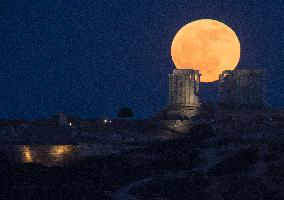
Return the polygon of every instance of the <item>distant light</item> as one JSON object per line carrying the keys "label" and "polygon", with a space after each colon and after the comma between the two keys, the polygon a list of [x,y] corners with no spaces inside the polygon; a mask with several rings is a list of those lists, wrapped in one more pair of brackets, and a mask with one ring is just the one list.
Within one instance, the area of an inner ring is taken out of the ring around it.
{"label": "distant light", "polygon": [[107,123],[107,119],[106,120],[105,118],[104,123]]}
{"label": "distant light", "polygon": [[112,123],[112,121],[108,121],[111,123]]}
{"label": "distant light", "polygon": [[56,158],[63,158],[64,155],[69,153],[72,149],[73,148],[69,145],[56,145],[54,146],[50,149],[50,150],[49,154]]}
{"label": "distant light", "polygon": [[33,162],[33,159],[32,152],[29,146],[24,146],[22,150],[23,154],[23,158],[24,162]]}
{"label": "distant light", "polygon": [[70,121],[69,125],[72,126],[72,123]]}

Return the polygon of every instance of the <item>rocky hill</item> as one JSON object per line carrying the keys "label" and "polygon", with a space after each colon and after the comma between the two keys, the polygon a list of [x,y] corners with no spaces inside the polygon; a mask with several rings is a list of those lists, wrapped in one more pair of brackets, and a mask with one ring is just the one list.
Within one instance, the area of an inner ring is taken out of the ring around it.
{"label": "rocky hill", "polygon": [[196,125],[179,137],[165,141],[156,141],[120,154],[96,157],[90,157],[72,164],[66,167],[45,167],[40,165],[28,164],[21,165],[12,162],[2,156],[0,166],[1,185],[0,194],[5,199],[42,199],[43,195],[47,199],[96,199],[100,200],[107,199],[123,200],[132,199],[195,199],[283,199],[283,181],[284,173],[283,169],[284,159],[284,129],[278,128],[255,131],[242,131],[237,134],[230,132],[217,132],[208,125]]}
{"label": "rocky hill", "polygon": [[238,135],[222,134],[213,134],[203,127],[195,127],[191,132],[189,138],[185,138],[154,146],[148,149],[145,157],[150,156],[157,158],[163,158],[171,163],[171,169],[165,169],[164,173],[159,175],[137,181],[129,185],[118,191],[115,195],[115,200],[124,199],[210,199],[284,199],[284,171],[283,167],[284,161],[284,129],[278,129],[248,133],[239,133]]}

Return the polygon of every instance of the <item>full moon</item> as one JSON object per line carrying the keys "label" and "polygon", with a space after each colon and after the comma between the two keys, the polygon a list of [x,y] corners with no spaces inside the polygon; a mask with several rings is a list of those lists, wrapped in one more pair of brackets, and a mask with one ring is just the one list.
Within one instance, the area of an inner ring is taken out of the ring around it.
{"label": "full moon", "polygon": [[220,73],[225,70],[234,70],[238,63],[240,58],[240,43],[237,36],[233,30],[225,24],[215,20],[209,19],[200,19],[187,24],[178,31],[173,40],[171,48],[171,53],[172,59],[177,69],[190,69],[199,70],[202,75],[201,78],[201,82],[212,82],[217,80]]}

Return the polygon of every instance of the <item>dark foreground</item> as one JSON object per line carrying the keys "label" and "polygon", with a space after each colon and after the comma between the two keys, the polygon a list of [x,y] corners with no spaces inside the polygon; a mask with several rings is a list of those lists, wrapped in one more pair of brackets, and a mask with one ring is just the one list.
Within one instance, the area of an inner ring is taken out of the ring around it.
{"label": "dark foreground", "polygon": [[[209,126],[196,126],[187,134],[180,138],[164,142],[158,142],[118,155],[105,156],[88,158],[74,163],[66,167],[46,167],[42,165],[30,164],[20,164],[10,161],[5,155],[1,155],[0,166],[0,199],[14,200],[25,199],[50,199],[54,200],[61,199],[96,199],[100,200],[109,199],[125,199],[134,197],[138,199],[191,199],[195,200],[202,199],[284,199],[284,129],[274,129],[250,133],[241,133],[237,135],[213,132]],[[144,179],[148,181],[131,185],[131,183]],[[128,185],[128,190],[123,190]]]}

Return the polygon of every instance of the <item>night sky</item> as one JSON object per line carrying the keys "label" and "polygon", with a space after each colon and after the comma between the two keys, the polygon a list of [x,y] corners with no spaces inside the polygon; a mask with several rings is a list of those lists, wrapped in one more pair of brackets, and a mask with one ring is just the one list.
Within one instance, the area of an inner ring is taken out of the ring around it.
{"label": "night sky", "polygon": [[241,44],[241,59],[238,67],[249,68],[259,67],[266,70],[266,99],[269,105],[284,107],[284,49],[284,0],[278,0],[271,1],[265,0],[229,0],[207,1],[199,0],[146,1],[135,0],[131,1],[109,0],[96,1],[92,0],[75,0],[62,1],[52,0],[17,1],[11,0],[0,0],[0,118],[23,118],[27,119],[46,118],[59,111],[63,111],[84,118],[93,118],[103,116],[114,117],[120,107],[127,106],[132,107],[137,118],[148,117],[158,111],[166,105],[168,92],[168,75],[174,67],[170,55],[170,48],[171,42],[177,31],[184,25],[194,20],[205,18],[210,18],[223,22],[232,28],[238,36]]}

